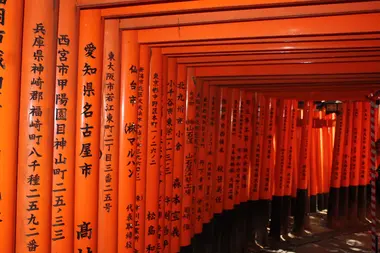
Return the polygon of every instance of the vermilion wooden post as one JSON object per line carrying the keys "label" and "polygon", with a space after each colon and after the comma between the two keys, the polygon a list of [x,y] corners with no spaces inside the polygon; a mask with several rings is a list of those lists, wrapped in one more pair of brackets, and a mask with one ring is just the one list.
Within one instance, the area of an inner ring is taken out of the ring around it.
{"label": "vermilion wooden post", "polygon": [[186,79],[187,74],[185,65],[177,65],[177,74],[176,101],[175,108],[176,112],[175,137],[174,165],[173,172],[173,183],[172,185],[173,189],[171,223],[171,252],[178,252],[180,248],[180,243],[182,223],[182,215],[181,206],[183,199],[182,191],[184,183],[183,177],[184,155],[184,147],[185,125],[185,106],[186,88],[187,84]]}
{"label": "vermilion wooden post", "polygon": [[[19,136],[17,191],[16,243],[16,252],[28,252],[32,251],[47,252],[51,251],[51,211],[53,164],[53,145],[54,91],[55,73],[57,8],[52,1],[45,0],[41,1],[26,1],[24,7],[24,20],[22,42],[21,89],[20,97]],[[2,85],[11,85],[7,89],[17,86],[18,78],[14,68],[17,66],[19,60],[15,59],[16,66],[10,67],[9,75],[13,75],[14,81],[4,79],[8,76],[3,76]],[[22,37],[14,38],[17,34],[10,33],[10,38],[7,33],[1,35],[14,46],[20,45],[16,41]],[[6,14],[2,16],[2,23],[7,23],[15,32],[20,28],[15,27],[20,21],[13,23]],[[14,14],[14,11],[20,11],[22,5],[16,3],[17,10],[10,11],[11,18],[15,19],[15,15],[21,15],[21,13]],[[1,64],[6,67],[8,63],[12,66],[12,58],[5,58]],[[4,56],[8,56],[12,51],[4,51]],[[7,0],[7,4],[13,7],[13,3]],[[60,149],[70,148],[62,145]],[[13,223],[10,215],[8,222]],[[8,106],[14,105],[15,100]],[[5,199],[11,196],[4,195]],[[21,50],[17,46],[15,50]],[[61,117],[58,113],[55,117]],[[13,110],[14,115],[18,113]],[[17,92],[13,97],[18,96]],[[17,123],[13,119],[13,124]]]}
{"label": "vermilion wooden post", "polygon": [[[75,251],[90,251],[97,252],[98,226],[98,200],[99,166],[100,109],[100,104],[102,81],[102,70],[103,44],[102,21],[100,15],[100,10],[86,10],[80,12],[79,45],[78,77],[77,94],[78,101],[77,106],[76,156],[75,169],[75,212],[74,225],[75,241],[74,245]],[[91,130],[91,133],[86,132],[87,129]]]}
{"label": "vermilion wooden post", "polygon": [[145,213],[146,207],[145,203],[146,197],[146,184],[147,162],[147,147],[148,115],[149,78],[150,72],[150,48],[146,45],[140,45],[140,49],[138,75],[138,102],[137,135],[136,180],[136,191],[135,214],[135,250],[140,253],[145,252]]}
{"label": "vermilion wooden post", "polygon": [[158,208],[159,186],[160,158],[160,147],[161,137],[160,139],[161,125],[160,119],[161,113],[161,104],[162,80],[162,54],[160,48],[153,48],[151,51],[151,56],[149,80],[149,100],[145,100],[148,104],[148,118],[147,125],[148,129],[147,142],[147,158],[146,181],[146,195],[145,202],[146,206],[145,215],[146,222],[145,223],[145,251],[157,251],[158,234]]}
{"label": "vermilion wooden post", "polygon": [[[120,120],[119,116],[120,88],[120,64],[121,60],[120,47],[119,24],[118,20],[106,20],[104,28],[103,69],[103,80],[101,104],[100,148],[99,175],[99,194],[98,217],[98,225],[99,229],[98,238],[98,252],[118,252],[118,204],[119,156],[119,134]],[[91,126],[87,126],[82,129],[83,136],[90,135],[92,130]]]}
{"label": "vermilion wooden post", "polygon": [[[74,185],[75,163],[75,137],[76,127],[75,123],[76,117],[77,90],[76,86],[77,82],[78,31],[77,27],[78,15],[75,0],[68,1],[60,1],[59,12],[57,50],[55,90],[55,108],[56,112],[65,111],[66,117],[55,118],[54,125],[54,140],[62,141],[66,142],[66,148],[63,149],[56,145],[53,152],[53,174],[51,230],[51,236],[52,240],[51,249],[52,252],[68,252],[73,250],[74,244]],[[65,163],[60,162],[64,159]]]}
{"label": "vermilion wooden post", "polygon": [[[118,205],[117,248],[117,252],[134,252],[135,248],[135,241],[136,185],[136,178],[138,174],[137,169],[137,155],[138,113],[138,107],[140,106],[138,102],[138,91],[139,73],[138,69],[140,52],[137,40],[137,31],[123,31],[121,34],[121,52],[114,66],[121,62],[120,91],[120,103],[113,105],[115,109],[120,106],[120,120],[118,128],[120,132],[119,136],[120,146],[117,156],[119,160],[118,181]],[[110,106],[116,102],[110,102],[105,105],[110,111]],[[105,52],[105,58],[111,53]],[[106,80],[106,85],[113,82]],[[113,88],[117,91],[116,87]]]}
{"label": "vermilion wooden post", "polygon": [[195,84],[193,80],[194,72],[194,68],[187,68],[186,90],[185,111],[185,122],[184,145],[184,154],[183,177],[182,200],[182,206],[181,211],[182,215],[181,234],[181,247],[185,247],[191,245],[192,229],[192,224],[191,220],[192,212],[192,190],[193,192],[192,180],[195,158],[194,131],[195,123],[194,125],[195,115],[195,104],[196,88]]}
{"label": "vermilion wooden post", "polygon": [[[207,107],[205,109],[205,105],[207,106],[207,97],[204,96],[208,94],[208,86],[203,83],[204,82],[197,81],[196,86],[196,117],[195,128],[196,132],[195,136],[196,166],[196,184],[194,185],[195,189],[195,223],[194,230],[195,234],[200,234],[202,231],[204,221],[205,211],[204,205],[205,203],[205,192],[206,170],[205,163],[206,154],[205,143],[206,131],[205,133],[207,118]],[[203,100],[206,99],[206,102]]]}
{"label": "vermilion wooden post", "polygon": [[272,198],[273,190],[273,181],[275,161],[274,143],[274,139],[276,131],[275,116],[276,118],[276,99],[272,98],[267,98],[265,105],[264,137],[263,146],[262,161],[262,165],[260,179],[260,199],[259,212],[258,214],[261,218],[259,226],[261,239],[261,243],[264,245],[268,243],[267,238],[266,224],[269,218],[269,202]]}
{"label": "vermilion wooden post", "polygon": [[320,211],[324,210],[324,203],[325,183],[326,179],[325,174],[323,163],[324,159],[324,147],[323,130],[325,121],[323,120],[322,111],[318,111],[316,114],[316,119],[319,123],[318,128],[316,132],[315,139],[316,144],[317,142],[317,148],[316,146],[317,152],[317,176],[318,188],[317,205],[317,209]]}
{"label": "vermilion wooden post", "polygon": [[300,147],[299,152],[298,175],[297,194],[295,219],[294,224],[294,232],[298,234],[302,234],[304,230],[305,222],[305,217],[307,212],[306,208],[308,203],[308,188],[309,164],[308,162],[310,158],[309,155],[310,155],[309,148],[310,147],[309,143],[311,134],[312,114],[312,102],[309,101],[305,102],[302,122],[301,139]]}
{"label": "vermilion wooden post", "polygon": [[216,147],[217,135],[216,128],[217,130],[217,120],[218,110],[217,112],[218,105],[217,88],[214,86],[209,86],[209,96],[208,105],[207,138],[207,170],[208,180],[210,181],[209,188],[206,192],[210,191],[209,210],[209,216],[210,220],[214,215],[215,211],[215,193],[214,189],[216,181],[216,163],[215,156],[217,153]]}
{"label": "vermilion wooden post", "polygon": [[238,89],[228,89],[227,116],[227,123],[226,140],[227,144],[226,153],[227,155],[225,165],[224,183],[223,210],[232,210],[234,207],[234,198],[235,196],[234,191],[236,176],[236,171],[238,160],[237,153],[238,155],[238,150],[237,146],[238,144],[237,137],[238,125],[239,99],[240,95]]}
{"label": "vermilion wooden post", "polygon": [[319,191],[319,189],[318,182],[322,180],[317,177],[317,174],[319,170],[318,167],[318,160],[319,154],[318,149],[319,143],[318,145],[319,140],[317,135],[319,126],[317,125],[318,119],[318,111],[316,111],[313,107],[312,116],[312,124],[310,144],[310,150],[311,154],[310,158],[310,188],[310,213],[315,213],[317,210],[317,199]]}
{"label": "vermilion wooden post", "polygon": [[249,173],[250,165],[250,156],[252,148],[251,143],[253,129],[252,120],[253,107],[252,94],[248,92],[241,91],[244,106],[242,110],[243,116],[243,125],[242,129],[243,139],[244,146],[243,144],[242,166],[241,189],[241,193],[240,197],[242,202],[247,202],[249,199],[249,179],[250,171]]}
{"label": "vermilion wooden post", "polygon": [[162,88],[161,97],[161,115],[160,120],[161,120],[160,143],[160,161],[159,182],[158,217],[158,231],[157,229],[158,236],[157,251],[162,253],[164,248],[165,210],[165,199],[166,177],[166,144],[167,126],[166,128],[167,120],[167,94],[168,72],[168,59],[166,56],[162,56],[162,83],[161,90]]}
{"label": "vermilion wooden post", "polygon": [[341,178],[341,185],[339,195],[339,216],[340,216],[339,220],[341,221],[342,225],[346,225],[349,213],[348,214],[349,190],[350,178],[351,156],[352,145],[353,113],[353,102],[347,102],[346,115],[346,123],[345,128],[343,134],[344,134],[343,151],[342,171]]}
{"label": "vermilion wooden post", "polygon": [[333,160],[333,164],[331,174],[331,181],[329,198],[328,215],[328,227],[338,227],[339,225],[338,218],[339,220],[339,190],[341,183],[342,168],[344,147],[344,130],[347,122],[346,118],[347,108],[347,104],[343,104],[343,109],[337,116],[337,121],[335,135]]}
{"label": "vermilion wooden post", "polygon": [[[1,26],[1,30],[4,32],[1,36],[2,42],[1,46],[3,65],[0,69],[0,123],[0,148],[1,152],[0,161],[0,190],[1,194],[0,209],[0,238],[2,238],[0,246],[0,252],[11,253],[15,251],[16,212],[17,180],[17,150],[18,144],[17,140],[19,131],[19,116],[21,61],[22,30],[23,10],[23,1],[19,0],[15,1],[3,1],[0,5],[0,7],[4,9],[5,19]],[[27,43],[33,43],[31,40]]]}
{"label": "vermilion wooden post", "polygon": [[361,143],[361,163],[359,176],[358,203],[358,216],[360,221],[364,222],[366,217],[367,193],[367,188],[369,176],[369,166],[370,160],[369,156],[370,148],[369,144],[370,134],[370,102],[363,102],[362,113],[362,120]]}
{"label": "vermilion wooden post", "polygon": [[238,107],[236,120],[237,120],[236,124],[237,140],[236,146],[237,150],[237,157],[235,174],[234,191],[234,204],[238,206],[241,202],[240,193],[241,195],[242,180],[243,162],[243,156],[244,158],[243,151],[244,147],[243,132],[243,125],[244,115],[243,111],[244,107],[244,99],[245,97],[241,90],[238,90]]}
{"label": "vermilion wooden post", "polygon": [[288,145],[288,151],[285,157],[285,175],[284,182],[285,180],[284,189],[283,207],[282,222],[282,235],[287,236],[289,231],[288,226],[289,228],[289,216],[291,216],[291,204],[292,188],[295,183],[293,180],[293,176],[296,172],[296,164],[294,159],[296,152],[296,142],[297,114],[297,101],[291,100],[289,109],[288,126],[289,131],[288,142],[287,147]]}
{"label": "vermilion wooden post", "polygon": [[174,158],[175,142],[176,110],[176,87],[177,73],[176,58],[169,58],[168,61],[168,70],[167,68],[168,76],[167,83],[162,84],[167,86],[166,91],[166,95],[167,99],[166,103],[166,124],[162,127],[166,126],[166,143],[165,166],[165,216],[164,239],[163,252],[170,253],[171,239],[171,228],[173,199],[173,182]]}
{"label": "vermilion wooden post", "polygon": [[274,195],[272,199],[271,226],[271,236],[276,240],[280,240],[281,230],[281,215],[283,211],[283,201],[285,181],[285,177],[286,159],[288,151],[288,137],[290,132],[289,129],[289,118],[290,113],[291,101],[289,100],[280,100],[279,104],[279,108],[277,116],[277,121],[278,127],[276,135],[276,161],[274,173],[274,182],[275,190]]}
{"label": "vermilion wooden post", "polygon": [[349,200],[349,219],[351,224],[357,223],[358,219],[358,191],[361,161],[360,156],[361,158],[361,143],[362,121],[362,102],[354,102],[353,105],[352,143],[351,148],[350,179]]}

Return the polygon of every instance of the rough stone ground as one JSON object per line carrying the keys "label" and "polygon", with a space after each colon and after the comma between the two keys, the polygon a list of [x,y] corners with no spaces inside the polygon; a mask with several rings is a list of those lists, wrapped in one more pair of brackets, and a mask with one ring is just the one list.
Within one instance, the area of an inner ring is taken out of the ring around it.
{"label": "rough stone ground", "polygon": [[261,249],[256,247],[251,247],[249,251],[252,253],[260,252],[294,253],[292,252],[301,253],[331,253],[335,252],[340,253],[344,253],[371,252],[371,237],[368,224],[363,224],[353,228],[336,231],[326,228],[326,213],[318,213],[310,216],[311,229],[312,233],[302,237],[294,237],[291,233],[286,241],[279,243],[270,242],[270,248]]}

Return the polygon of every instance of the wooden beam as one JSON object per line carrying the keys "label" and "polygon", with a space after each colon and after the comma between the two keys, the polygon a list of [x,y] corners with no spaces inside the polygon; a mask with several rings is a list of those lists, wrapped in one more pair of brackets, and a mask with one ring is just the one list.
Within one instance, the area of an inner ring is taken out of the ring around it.
{"label": "wooden beam", "polygon": [[168,55],[195,54],[198,53],[202,53],[241,52],[275,51],[279,50],[288,51],[298,50],[321,51],[334,50],[359,49],[369,49],[373,48],[375,49],[380,48],[380,40],[366,40],[362,41],[347,41],[343,43],[339,41],[333,42],[310,42],[280,43],[247,44],[223,45],[213,45],[191,46],[183,46],[163,48],[162,50],[163,54]]}
{"label": "wooden beam", "polygon": [[143,17],[136,17],[132,18],[128,17],[121,19],[120,24],[121,29],[142,29],[168,27],[176,27],[192,25],[221,23],[234,22],[265,20],[282,19],[298,17],[310,17],[359,13],[374,13],[380,11],[380,1],[371,1],[367,2],[340,3],[324,5],[294,6],[285,8],[281,7],[263,9],[259,8],[243,10],[227,10],[212,12],[207,12],[183,14],[167,15]]}
{"label": "wooden beam", "polygon": [[258,66],[254,65],[246,66],[230,66],[208,67],[197,67],[195,72],[197,77],[226,76],[247,76],[280,75],[299,75],[322,74],[341,74],[352,73],[350,74],[359,73],[380,73],[380,62],[373,62],[367,62],[359,64],[353,63],[338,63],[316,64],[302,64],[296,65],[292,64],[286,65],[281,65],[281,67],[274,65],[268,65]]}
{"label": "wooden beam", "polygon": [[325,17],[302,18],[294,19],[243,22],[216,24],[187,26],[183,27],[158,28],[139,30],[138,34],[139,42],[144,43],[172,42],[177,41],[198,41],[228,39],[251,38],[276,37],[313,36],[346,34],[365,33],[380,33],[380,14],[375,14],[368,14],[348,15]]}

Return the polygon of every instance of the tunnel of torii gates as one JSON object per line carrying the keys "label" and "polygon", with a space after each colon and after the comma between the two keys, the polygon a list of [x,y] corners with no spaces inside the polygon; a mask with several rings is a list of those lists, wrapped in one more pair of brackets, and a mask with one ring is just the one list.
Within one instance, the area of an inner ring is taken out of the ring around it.
{"label": "tunnel of torii gates", "polygon": [[[378,131],[377,89],[380,83],[380,1],[275,0],[134,1],[128,0],[0,0],[0,252],[107,253],[120,252],[231,252],[232,237],[237,235],[250,242],[256,237],[264,245],[267,235],[266,226],[270,223],[270,236],[275,240],[288,233],[301,234],[308,228],[308,214],[328,209],[328,227],[342,228],[371,219],[374,228],[376,162],[375,143]],[[212,244],[193,246],[198,236],[211,238]],[[294,230],[288,231],[289,219],[294,215]],[[215,231],[225,231],[224,237],[214,237]]]}

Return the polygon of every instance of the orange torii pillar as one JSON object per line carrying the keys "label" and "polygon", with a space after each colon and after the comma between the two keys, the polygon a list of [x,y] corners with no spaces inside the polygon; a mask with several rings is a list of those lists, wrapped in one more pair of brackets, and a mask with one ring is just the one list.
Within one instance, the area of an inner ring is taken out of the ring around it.
{"label": "orange torii pillar", "polygon": [[[137,145],[136,168],[136,190],[135,211],[134,236],[135,252],[140,253],[145,252],[145,217],[146,181],[147,153],[148,109],[149,84],[150,62],[150,48],[146,45],[141,45],[139,51],[138,84],[137,83],[138,95],[137,103],[138,107],[137,115],[138,113],[137,122]],[[129,126],[133,128],[135,126],[131,125]],[[132,209],[127,211],[132,212]],[[130,231],[128,235],[130,237]]]}
{"label": "orange torii pillar", "polygon": [[279,100],[279,107],[277,111],[277,121],[276,148],[276,161],[274,175],[274,188],[275,186],[274,196],[272,197],[271,216],[271,220],[270,227],[271,237],[276,240],[280,240],[281,232],[281,216],[283,211],[283,198],[284,194],[285,178],[286,160],[288,151],[289,131],[290,114],[291,100]]}
{"label": "orange torii pillar", "polygon": [[361,163],[359,175],[358,201],[358,216],[360,221],[364,222],[366,218],[367,202],[367,186],[369,182],[370,154],[370,102],[362,102],[363,105],[362,110],[362,121],[361,144]]}
{"label": "orange torii pillar", "polygon": [[308,177],[310,168],[309,164],[310,154],[309,150],[310,146],[309,144],[310,140],[312,123],[312,111],[313,105],[311,101],[307,101],[304,105],[304,111],[303,115],[302,124],[301,140],[299,152],[298,175],[297,194],[294,219],[294,232],[298,234],[303,233],[305,226],[306,217],[308,208],[307,206],[309,202],[308,199]]}
{"label": "orange torii pillar", "polygon": [[186,66],[181,64],[177,65],[177,74],[176,81],[177,79],[175,100],[176,98],[175,107],[175,121],[174,156],[173,179],[172,185],[173,189],[172,194],[171,228],[170,230],[171,236],[171,252],[179,252],[180,248],[182,217],[181,206],[183,198],[182,199],[183,177],[184,155],[184,145],[185,123],[185,108],[186,86],[187,85],[186,78]]}
{"label": "orange torii pillar", "polygon": [[[77,107],[76,155],[75,170],[75,211],[74,226],[75,240],[74,245],[75,251],[82,252],[97,252],[98,224],[98,200],[99,164],[100,108],[100,104],[102,88],[102,75],[101,75],[103,51],[103,36],[102,31],[98,28],[102,26],[102,21],[100,15],[100,10],[86,10],[80,12],[80,24],[79,31],[80,35],[79,46],[78,76],[77,95],[78,100]],[[86,130],[91,129],[91,134]]]}
{"label": "orange torii pillar", "polygon": [[266,100],[264,114],[265,114],[264,129],[264,135],[262,159],[262,165],[260,179],[260,202],[259,202],[257,214],[260,218],[258,226],[262,246],[267,244],[267,232],[266,227],[269,220],[269,208],[270,200],[272,200],[273,186],[274,169],[275,165],[275,159],[274,140],[276,132],[276,113],[277,103],[276,99],[272,98],[267,98]]}
{"label": "orange torii pillar", "polygon": [[[208,219],[211,220],[210,226],[211,234],[215,231],[216,227],[216,220],[217,219],[213,218],[214,214],[215,200],[214,189],[216,178],[216,162],[215,157],[217,153],[218,153],[216,149],[217,143],[217,131],[216,133],[218,119],[217,121],[218,110],[217,112],[218,104],[217,90],[216,86],[210,86],[207,84],[209,92],[208,100],[207,127],[207,138],[206,143],[207,156],[206,160],[207,166],[207,180],[210,182],[207,187],[206,193],[209,193],[208,209]],[[219,238],[216,236],[212,236],[211,244],[208,248],[211,252],[217,250],[218,240]],[[205,206],[207,207],[207,203]]]}
{"label": "orange torii pillar", "polygon": [[343,108],[337,115],[337,121],[335,135],[333,159],[333,166],[332,164],[330,191],[329,195],[328,214],[328,226],[333,228],[339,226],[339,221],[338,223],[339,215],[339,192],[341,183],[341,179],[343,163],[344,141],[345,136],[344,134],[344,130],[347,123],[346,116],[347,118],[347,104],[343,104]]}
{"label": "orange torii pillar", "polygon": [[[17,0],[15,1],[0,1],[0,7],[3,11],[2,20],[0,27],[0,89],[0,126],[0,150],[1,150],[0,163],[0,237],[2,241],[0,245],[0,252],[6,253],[10,253],[14,252],[15,248],[16,200],[16,192],[17,186],[16,182],[17,176],[17,150],[18,144],[17,140],[19,132],[19,116],[21,61],[22,30],[23,10],[23,0]],[[31,39],[27,44],[34,43]],[[26,82],[31,82],[27,79]],[[33,34],[31,29],[30,33]],[[31,85],[30,83],[25,85]]]}
{"label": "orange torii pillar", "polygon": [[[119,165],[119,118],[120,78],[120,47],[119,24],[117,20],[106,20],[104,27],[103,72],[102,71],[103,79],[101,106],[100,146],[99,179],[99,193],[98,216],[98,252],[117,252],[118,246],[118,193]],[[83,136],[91,135],[92,130],[91,126],[87,125],[82,130]]]}
{"label": "orange torii pillar", "polygon": [[[57,15],[53,1],[47,0],[26,1],[24,8],[23,42],[22,53],[21,80],[19,127],[19,137],[17,189],[16,252],[28,252],[32,251],[43,252],[51,252],[51,214],[52,192],[53,162],[53,142],[54,96],[55,70]],[[10,80],[4,81],[2,85],[8,85],[17,86],[18,80],[17,73],[14,68],[18,65],[11,67],[14,83],[9,83]],[[2,17],[2,22],[11,22],[6,15]],[[13,45],[19,41],[21,37],[9,42]],[[8,214],[7,222],[12,222],[12,216]],[[10,53],[3,51],[2,57]],[[22,4],[15,5],[22,10]],[[3,60],[1,64],[6,66],[7,62]],[[57,114],[56,117],[65,116],[65,114]],[[9,34],[0,34],[4,38]],[[12,196],[4,195],[5,199]],[[13,5],[10,0],[6,3]],[[13,113],[17,115],[16,109]],[[13,119],[13,124],[17,123]],[[71,146],[65,148],[75,148]]]}
{"label": "orange torii pillar", "polygon": [[[139,46],[137,40],[137,31],[123,31],[121,34],[121,52],[116,63],[110,62],[110,66],[115,65],[117,71],[117,63],[119,64],[118,68],[122,70],[120,78],[120,105],[116,104],[113,105],[112,101],[106,101],[106,107],[110,112],[112,104],[115,109],[120,106],[120,120],[118,129],[120,129],[119,141],[120,139],[118,157],[119,161],[118,182],[118,200],[117,205],[118,209],[117,242],[117,252],[134,252],[135,248],[136,186],[137,151],[138,111],[138,89],[139,73],[138,69],[139,63]],[[106,89],[108,84],[112,83],[111,80],[106,80]],[[105,57],[109,57],[110,53],[105,52]]]}
{"label": "orange torii pillar", "polygon": [[148,129],[147,152],[146,191],[146,195],[145,202],[146,206],[145,215],[146,222],[145,223],[145,252],[152,252],[157,251],[158,235],[157,236],[158,226],[158,208],[159,186],[160,158],[161,126],[161,122],[160,118],[161,114],[161,104],[162,80],[162,54],[160,48],[153,48],[151,51],[151,56],[149,80],[149,99],[145,101],[148,105],[148,118],[147,125]]}
{"label": "orange torii pillar", "polygon": [[288,126],[289,132],[288,141],[288,145],[287,143],[288,149],[287,154],[285,157],[285,179],[284,177],[285,183],[284,188],[283,207],[281,225],[282,233],[285,237],[288,233],[289,221],[289,216],[291,216],[291,204],[292,188],[294,183],[293,180],[293,174],[296,173],[295,167],[295,163],[296,143],[297,112],[298,104],[296,100],[291,100],[289,109]]}
{"label": "orange torii pillar", "polygon": [[78,41],[77,30],[78,14],[75,0],[60,1],[60,12],[58,24],[57,57],[56,61],[55,104],[56,115],[60,112],[65,112],[66,117],[56,117],[54,123],[54,139],[59,144],[59,140],[66,142],[66,148],[62,148],[58,145],[54,145],[53,158],[53,175],[51,221],[51,236],[52,240],[51,251],[62,253],[67,252],[67,249],[73,249],[74,245],[74,193],[75,161],[75,149],[76,127],[75,122],[76,118],[77,90],[76,79],[77,81],[77,69]]}
{"label": "orange torii pillar", "polygon": [[344,137],[343,148],[343,157],[341,179],[341,185],[339,195],[339,219],[342,225],[346,225],[348,218],[349,213],[348,212],[349,192],[350,174],[351,160],[352,140],[353,118],[353,112],[354,106],[353,102],[347,102],[346,109],[345,114],[346,112],[346,119],[345,117],[346,123],[345,127],[343,130]]}
{"label": "orange torii pillar", "polygon": [[193,184],[193,180],[195,161],[195,153],[194,134],[196,107],[195,101],[196,99],[196,86],[193,80],[194,72],[194,68],[187,68],[185,107],[185,118],[184,147],[183,177],[182,196],[182,204],[181,211],[182,215],[181,234],[181,247],[183,247],[184,252],[191,252],[192,225]]}
{"label": "orange torii pillar", "polygon": [[172,208],[173,204],[172,200],[173,196],[173,181],[174,159],[175,142],[176,110],[176,87],[177,73],[176,58],[168,58],[168,69],[163,71],[167,71],[167,83],[162,84],[167,86],[166,88],[166,124],[161,127],[166,127],[165,164],[165,202],[164,213],[165,217],[163,251],[165,253],[170,253],[171,241],[171,228]]}
{"label": "orange torii pillar", "polygon": [[259,226],[263,219],[258,214],[258,209],[260,205],[260,197],[261,177],[263,148],[265,123],[265,105],[266,101],[265,97],[261,94],[255,93],[253,98],[254,102],[252,122],[253,130],[251,156],[251,163],[250,192],[250,198],[251,202],[250,206],[251,214],[251,219],[253,228],[251,237],[256,241],[255,238],[259,236],[260,230],[260,226]]}

